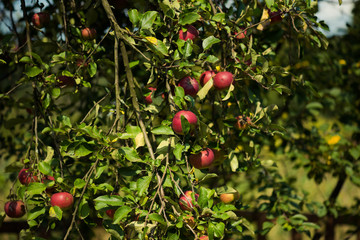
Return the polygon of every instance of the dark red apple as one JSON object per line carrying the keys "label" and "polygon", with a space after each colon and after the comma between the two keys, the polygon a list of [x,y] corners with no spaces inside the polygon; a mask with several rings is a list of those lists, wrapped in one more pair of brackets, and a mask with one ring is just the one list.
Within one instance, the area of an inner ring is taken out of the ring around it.
{"label": "dark red apple", "polygon": [[209,71],[205,71],[205,72],[201,74],[200,78],[200,82],[201,86],[204,86],[212,77],[213,79],[216,74],[216,72],[211,70]]}
{"label": "dark red apple", "polygon": [[74,200],[73,196],[70,193],[66,192],[58,192],[60,193],[56,193],[51,196],[50,203],[53,206],[57,206],[63,210],[70,208],[73,204]]}
{"label": "dark red apple", "polygon": [[17,201],[10,201],[6,202],[4,206],[4,210],[7,216],[11,217],[12,218],[18,218],[22,217],[25,213],[26,212],[24,202],[20,200],[15,200]]}
{"label": "dark red apple", "polygon": [[76,60],[76,66],[79,67],[87,67],[88,66],[88,62],[85,62],[87,61],[81,58],[80,58]]}
{"label": "dark red apple", "polygon": [[184,116],[189,123],[192,129],[193,128],[197,125],[197,119],[196,115],[192,112],[191,111],[181,110],[175,114],[173,119],[172,122],[172,127],[175,133],[182,135],[184,134],[181,123],[181,116]]}
{"label": "dark red apple", "polygon": [[35,13],[32,18],[32,22],[34,26],[38,28],[42,28],[48,24],[50,20],[50,15],[48,13],[44,12],[38,12],[40,13]]}
{"label": "dark red apple", "polygon": [[271,20],[271,23],[281,22],[282,20],[282,16],[281,18],[282,12],[280,10],[275,12],[273,12],[269,10],[268,9],[269,16]]}
{"label": "dark red apple", "polygon": [[227,89],[232,83],[233,81],[233,77],[232,73],[225,71],[224,72],[220,72],[215,75],[214,80],[214,87],[219,90]]}
{"label": "dark red apple", "polygon": [[[186,191],[185,194],[180,197],[179,202],[180,208],[185,211],[186,210],[191,210],[194,206],[192,202],[193,202],[192,197],[192,191]],[[199,194],[195,194],[195,203],[198,200]]]}
{"label": "dark red apple", "polygon": [[213,163],[214,159],[214,155],[213,151],[209,148],[206,149],[196,154],[193,154],[189,156],[189,161],[192,166],[198,169],[202,169],[207,168]]}
{"label": "dark red apple", "polygon": [[[252,60],[250,59],[244,62],[244,63],[249,66],[253,65],[252,64]],[[252,66],[254,67],[250,68],[254,71],[256,70],[256,66]]]}
{"label": "dark red apple", "polygon": [[145,97],[145,101],[147,104],[151,104],[152,102],[152,95],[155,90],[156,92],[156,88],[151,87],[147,88],[152,92],[148,93],[150,94]]}
{"label": "dark red apple", "polygon": [[245,28],[241,28],[241,31],[239,32],[235,32],[235,35],[237,39],[244,39],[246,37],[247,31],[246,30],[244,31]]}
{"label": "dark red apple", "polygon": [[194,26],[190,25],[188,26],[187,27],[187,31],[185,32],[181,29],[180,28],[179,34],[179,38],[186,41],[188,39],[189,39],[193,40],[199,36],[199,32],[198,31]]}
{"label": "dark red apple", "polygon": [[61,87],[72,86],[74,86],[76,83],[73,77],[65,76],[60,76],[57,78],[58,82],[57,85]]}
{"label": "dark red apple", "polygon": [[108,211],[107,209],[105,213],[112,219],[114,218],[114,215],[116,211],[116,209],[108,209]]}
{"label": "dark red apple", "polygon": [[21,184],[26,185],[26,186],[30,184],[32,182],[36,182],[38,180],[37,176],[34,176],[32,172],[28,169],[24,169],[20,170],[20,171],[18,175],[18,178]]}
{"label": "dark red apple", "polygon": [[199,84],[195,78],[187,76],[180,80],[180,81],[178,84],[178,86],[180,86],[184,89],[185,95],[189,95],[193,97],[195,97],[197,93],[199,90]]}
{"label": "dark red apple", "polygon": [[81,30],[81,34],[83,39],[86,40],[92,40],[96,37],[96,33],[97,33],[95,29],[93,28],[85,28]]}

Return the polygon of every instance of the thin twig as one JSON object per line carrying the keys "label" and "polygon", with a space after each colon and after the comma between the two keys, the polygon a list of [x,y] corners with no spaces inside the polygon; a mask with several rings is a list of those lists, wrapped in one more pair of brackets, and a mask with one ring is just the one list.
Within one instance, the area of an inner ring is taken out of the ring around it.
{"label": "thin twig", "polygon": [[102,102],[110,93],[109,91],[108,93],[97,102],[93,105],[93,106],[88,112],[85,116],[80,123],[81,124],[83,123],[93,110],[96,106]]}

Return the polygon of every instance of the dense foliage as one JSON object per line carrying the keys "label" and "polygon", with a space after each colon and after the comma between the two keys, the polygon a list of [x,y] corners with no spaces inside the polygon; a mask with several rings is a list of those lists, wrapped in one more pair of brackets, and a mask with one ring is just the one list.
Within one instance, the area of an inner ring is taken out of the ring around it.
{"label": "dense foliage", "polygon": [[[328,27],[316,19],[317,4],[309,0],[279,1],[155,0],[47,1],[3,1],[2,15],[9,20],[10,33],[1,33],[0,108],[1,115],[0,154],[10,178],[1,180],[13,183],[9,192],[4,193],[4,201],[22,200],[26,209],[26,219],[30,228],[22,233],[24,239],[38,238],[65,239],[90,238],[92,227],[102,225],[113,239],[198,239],[207,235],[209,239],[254,239],[254,227],[240,212],[250,209],[266,213],[268,219],[256,233],[265,235],[276,225],[310,235],[316,231],[321,232],[319,225],[308,221],[305,212],[313,213],[320,217],[330,216],[337,217],[344,207],[335,202],[346,179],[360,186],[359,163],[359,112],[358,83],[360,60],[344,41],[352,42],[359,37],[358,28],[351,29],[343,39],[332,39],[328,50],[328,41],[318,29]],[[319,184],[331,175],[339,181],[325,202],[310,198],[310,189],[296,185],[300,173]],[[215,72],[206,83],[201,75],[207,71]],[[295,176],[286,177],[281,171],[295,169]],[[353,214],[360,201],[354,201],[348,211]],[[20,19],[14,20],[15,9],[22,11]]]}

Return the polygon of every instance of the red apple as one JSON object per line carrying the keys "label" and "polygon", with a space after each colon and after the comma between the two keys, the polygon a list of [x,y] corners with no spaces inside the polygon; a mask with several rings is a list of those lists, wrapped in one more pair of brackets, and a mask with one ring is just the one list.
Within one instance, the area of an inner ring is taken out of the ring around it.
{"label": "red apple", "polygon": [[282,16],[281,18],[282,12],[280,10],[275,12],[270,12],[272,11],[268,10],[269,16],[271,20],[271,23],[281,22],[282,20]]}
{"label": "red apple", "polygon": [[238,192],[235,192],[231,193],[226,193],[220,194],[220,200],[224,203],[230,203],[234,201],[234,200],[238,200],[240,197],[239,193]]}
{"label": "red apple", "polygon": [[232,83],[233,81],[233,77],[232,73],[225,71],[224,72],[220,72],[215,75],[214,80],[214,87],[219,90],[227,89]]}
{"label": "red apple", "polygon": [[18,175],[18,178],[21,184],[26,185],[26,186],[30,184],[32,182],[36,182],[38,179],[36,175],[35,177],[29,169],[24,169],[20,170],[20,171]]}
{"label": "red apple", "polygon": [[50,15],[48,13],[44,12],[38,12],[40,13],[35,13],[32,18],[32,22],[34,26],[38,28],[42,28],[49,23],[50,19]]}
{"label": "red apple", "polygon": [[197,93],[199,90],[199,84],[195,78],[187,76],[187,77],[182,78],[178,84],[178,86],[180,86],[184,89],[185,95],[189,95],[193,97],[195,97]]}
{"label": "red apple", "polygon": [[22,217],[25,213],[25,206],[23,202],[24,201],[18,200],[14,201],[10,201],[6,202],[4,206],[4,210],[7,216],[11,217],[12,218],[18,218]]}
{"label": "red apple", "polygon": [[198,31],[194,26],[190,25],[188,26],[187,27],[187,31],[185,32],[181,29],[180,28],[179,34],[179,38],[186,41],[188,39],[189,39],[193,40],[199,36],[199,32]]}
{"label": "red apple", "polygon": [[208,236],[204,235],[199,238],[201,240],[209,240]]}
{"label": "red apple", "polygon": [[65,76],[60,76],[56,79],[58,79],[58,86],[63,87],[70,86],[74,86],[76,83],[73,77]]}
{"label": "red apple", "polygon": [[96,37],[96,33],[97,33],[95,29],[93,28],[85,28],[81,30],[81,34],[83,39],[86,40],[92,40]]}
{"label": "red apple", "polygon": [[[180,197],[179,202],[180,208],[185,211],[186,210],[191,210],[194,206],[192,202],[193,202],[192,197],[192,191],[186,191],[185,194]],[[195,202],[196,202],[199,196],[199,194],[195,194]]]}
{"label": "red apple", "polygon": [[181,123],[181,116],[184,116],[189,123],[192,129],[193,128],[197,125],[197,119],[196,115],[192,112],[191,111],[181,110],[175,114],[173,119],[172,122],[172,127],[175,133],[182,135],[184,134]]}
{"label": "red apple", "polygon": [[63,210],[70,208],[73,204],[74,200],[73,196],[70,193],[66,192],[58,192],[60,193],[56,193],[51,196],[50,203],[53,206],[57,206]]}
{"label": "red apple", "polygon": [[151,87],[147,88],[152,92],[148,93],[150,94],[145,97],[145,101],[147,104],[151,104],[152,102],[152,95],[155,90],[156,92],[156,88]]}
{"label": "red apple", "polygon": [[108,209],[107,211],[106,209],[106,213],[112,220],[114,217],[114,215],[116,211],[116,209]]}
{"label": "red apple", "polygon": [[201,74],[200,78],[200,82],[201,86],[204,86],[212,77],[213,79],[216,74],[216,72],[211,70],[209,71],[207,71]]}
{"label": "red apple", "polygon": [[202,169],[207,168],[213,163],[214,159],[214,155],[213,151],[209,148],[206,149],[196,154],[190,155],[189,157],[189,161],[192,166],[198,169]]}
{"label": "red apple", "polygon": [[242,32],[241,30],[239,34],[239,32],[235,32],[235,35],[237,39],[244,39],[246,37],[247,31],[246,30],[244,31],[245,28],[241,28]]}

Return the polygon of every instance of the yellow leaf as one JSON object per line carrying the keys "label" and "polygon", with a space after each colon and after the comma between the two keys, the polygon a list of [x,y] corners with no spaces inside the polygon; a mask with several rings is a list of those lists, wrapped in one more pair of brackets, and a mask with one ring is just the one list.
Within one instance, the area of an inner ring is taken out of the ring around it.
{"label": "yellow leaf", "polygon": [[261,22],[257,27],[257,29],[261,31],[267,26],[270,24],[269,15],[268,10],[264,8],[263,11],[260,21]]}
{"label": "yellow leaf", "polygon": [[336,136],[333,136],[326,142],[330,145],[334,145],[338,143],[340,141],[341,137],[338,135],[334,135]]}
{"label": "yellow leaf", "polygon": [[154,37],[146,37],[145,36],[146,40],[155,45],[157,45],[157,41],[159,41]]}
{"label": "yellow leaf", "polygon": [[216,67],[216,71],[219,72],[220,72],[221,68],[219,65],[217,66]]}
{"label": "yellow leaf", "polygon": [[49,215],[50,217],[54,217],[55,218],[56,217],[56,213],[54,209],[54,207],[50,207],[49,211]]}

